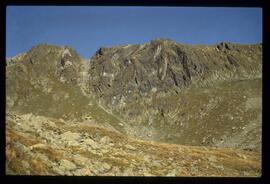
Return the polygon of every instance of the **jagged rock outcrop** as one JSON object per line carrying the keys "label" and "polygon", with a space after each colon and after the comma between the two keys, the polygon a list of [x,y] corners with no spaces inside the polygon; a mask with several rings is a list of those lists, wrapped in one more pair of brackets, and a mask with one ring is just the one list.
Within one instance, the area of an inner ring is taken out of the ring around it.
{"label": "jagged rock outcrop", "polygon": [[[260,88],[261,80],[252,81],[253,79],[260,78],[262,73],[262,45],[258,44],[248,45],[225,42],[215,45],[188,45],[180,44],[170,40],[162,39],[157,39],[141,45],[129,45],[117,46],[109,48],[101,48],[91,59],[88,73],[89,73],[88,89],[89,93],[93,94],[98,98],[100,103],[113,112],[120,114],[123,119],[129,123],[125,126],[126,131],[136,137],[183,144],[206,145],[211,145],[215,144],[216,140],[223,140],[222,136],[226,134],[230,135],[230,129],[233,125],[232,121],[226,116],[220,119],[219,115],[223,113],[230,114],[236,112],[239,117],[249,117],[249,112],[243,110],[246,98],[238,97],[233,104],[229,104],[228,100],[234,99],[235,95],[230,86],[234,86],[233,90],[237,90],[240,95],[251,97],[249,92],[256,93],[260,102],[261,95]],[[245,80],[249,80],[244,86],[239,87],[232,81]],[[210,87],[207,93],[203,92],[202,87]],[[261,111],[255,111],[259,113],[250,119],[255,120]],[[204,130],[197,130],[204,123]],[[196,99],[201,103],[193,102],[193,99]],[[196,129],[198,135],[194,135],[194,129]],[[217,135],[208,137],[208,133]],[[194,91],[184,92],[190,88]],[[231,110],[222,110],[222,107],[227,108]],[[248,88],[249,84],[256,88]],[[232,82],[231,84],[224,83],[225,81]],[[239,128],[245,124],[238,124]],[[191,144],[191,137],[195,138]],[[238,88],[243,90],[247,91],[239,91]],[[217,99],[213,94],[218,95]],[[257,83],[257,88],[253,85]],[[257,119],[259,125],[261,121]],[[224,122],[226,126],[222,125]]]}
{"label": "jagged rock outcrop", "polygon": [[[262,56],[260,44],[250,45],[245,45],[223,42],[217,45],[208,46],[198,45],[183,45],[169,40],[157,39],[148,43],[140,45],[131,45],[119,46],[108,48],[102,48],[92,57],[89,72],[90,79],[89,80],[90,90],[104,96],[103,98],[110,98],[115,95],[119,102],[122,95],[133,101],[137,95],[144,96],[149,96],[151,91],[160,92],[177,91],[191,84],[195,84],[199,81],[204,83],[211,82],[217,78],[237,79],[246,77],[255,78],[261,76]],[[134,94],[132,98],[128,93]]]}

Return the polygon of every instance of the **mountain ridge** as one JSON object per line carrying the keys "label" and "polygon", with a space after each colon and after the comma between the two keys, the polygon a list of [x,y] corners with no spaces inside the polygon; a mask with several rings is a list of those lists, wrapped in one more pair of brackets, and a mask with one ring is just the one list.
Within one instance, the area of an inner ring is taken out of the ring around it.
{"label": "mountain ridge", "polygon": [[[133,139],[186,146],[198,146],[202,149],[209,147],[223,149],[247,150],[257,155],[261,152],[262,72],[262,44],[240,44],[228,42],[223,42],[213,45],[191,45],[178,43],[167,39],[155,39],[143,44],[130,44],[99,48],[95,54],[89,59],[82,58],[76,50],[68,46],[59,46],[48,44],[40,44],[33,47],[28,51],[15,56],[6,60],[6,106],[7,112],[14,113],[18,116],[30,114],[35,119],[45,117],[54,122],[57,126],[45,125],[44,130],[50,132],[50,129],[61,129],[63,123],[73,126],[82,125],[82,126],[93,125],[114,131],[122,135]],[[23,116],[22,120],[13,120],[7,124],[9,135],[15,135],[21,131],[25,133],[30,130],[33,122]],[[17,150],[9,141],[9,154]],[[24,125],[14,132],[9,132],[15,127],[19,126]],[[60,142],[53,142],[60,147]],[[202,175],[212,174],[207,172]],[[256,155],[256,161],[260,160]],[[52,133],[53,137],[58,135]],[[64,160],[62,164],[68,163]],[[56,172],[61,173],[58,168]],[[40,137],[35,137],[41,141]],[[18,172],[18,168],[13,168]]]}
{"label": "mountain ridge", "polygon": [[[231,44],[244,45],[262,45],[262,42],[252,43],[242,43],[231,41],[222,41],[210,44],[198,43],[190,43],[178,42],[168,38],[155,38],[157,39],[153,39],[147,42],[134,44],[121,44],[110,46],[99,46],[101,47],[97,48],[97,51],[101,48],[121,47],[122,47],[130,45],[139,45],[149,43],[152,41],[159,40],[165,40],[174,42],[178,44],[186,45],[203,46],[215,46],[220,45],[223,43]],[[6,60],[9,60],[23,53],[25,53],[30,50],[34,47],[40,45],[47,45],[63,47],[69,47],[75,50],[75,48],[67,45],[61,44],[47,43],[43,42],[45,43],[40,43],[33,46],[29,49],[23,52],[21,52],[12,56],[6,57]],[[86,60],[87,60],[87,57],[84,57],[80,56],[83,58]],[[91,58],[92,56],[88,57]]]}

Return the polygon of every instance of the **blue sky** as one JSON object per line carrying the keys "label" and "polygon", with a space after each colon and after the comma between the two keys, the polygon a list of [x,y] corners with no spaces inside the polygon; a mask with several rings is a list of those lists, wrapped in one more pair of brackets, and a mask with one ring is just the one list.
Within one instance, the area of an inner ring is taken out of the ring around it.
{"label": "blue sky", "polygon": [[262,42],[262,8],[237,8],[198,7],[109,7],[49,6],[8,6],[6,20],[6,56],[9,57],[28,50],[33,46],[40,43],[45,43],[61,45],[68,45],[74,48],[83,57],[88,58],[93,55],[99,47],[107,47],[122,44],[144,43],[156,38],[168,38],[182,43],[195,44],[214,44],[223,41],[229,41],[243,43],[253,43]]}

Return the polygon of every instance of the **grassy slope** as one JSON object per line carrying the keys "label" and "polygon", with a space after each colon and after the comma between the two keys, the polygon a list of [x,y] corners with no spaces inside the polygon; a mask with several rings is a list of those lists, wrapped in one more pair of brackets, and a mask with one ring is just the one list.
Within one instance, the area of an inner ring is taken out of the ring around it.
{"label": "grassy slope", "polygon": [[[7,93],[10,95],[15,93],[17,98],[15,101],[15,105],[11,109],[8,105],[6,110],[14,111],[22,113],[31,113],[44,116],[73,121],[83,121],[85,117],[90,115],[93,118],[100,124],[107,124],[109,123],[121,130],[121,126],[119,126],[120,121],[115,116],[105,112],[102,108],[100,108],[93,98],[84,96],[79,86],[76,86],[68,84],[64,84],[55,79],[54,75],[48,75],[48,78],[43,79],[49,81],[49,84],[47,89],[51,88],[50,92],[44,91],[41,86],[36,87],[30,83],[30,80],[24,78],[16,77],[18,74],[15,75],[19,87],[10,89],[8,85],[7,88]],[[6,84],[11,86],[11,82],[8,80]],[[10,68],[8,72],[13,71]],[[33,80],[38,81],[38,79],[30,79]],[[18,90],[16,91],[9,91],[11,90]]]}
{"label": "grassy slope", "polygon": [[[211,87],[192,87],[178,94],[168,94],[162,97],[154,96],[149,103],[142,104],[135,102],[125,108],[141,109],[145,114],[141,117],[145,121],[140,126],[140,128],[132,127],[135,131],[130,131],[132,135],[160,141],[167,142],[189,145],[207,145],[232,146],[238,148],[247,148],[260,149],[261,119],[262,106],[261,102],[262,94],[262,83],[261,79],[251,79],[247,80],[241,80],[229,82],[223,82]],[[152,137],[146,137],[145,132],[142,132],[143,127],[148,127],[148,130],[153,132]],[[256,143],[245,141],[248,134],[251,139],[255,139]],[[164,111],[163,116],[158,108]],[[234,137],[240,133],[242,137]],[[153,123],[149,126],[150,119]],[[238,143],[233,144],[234,140]]]}

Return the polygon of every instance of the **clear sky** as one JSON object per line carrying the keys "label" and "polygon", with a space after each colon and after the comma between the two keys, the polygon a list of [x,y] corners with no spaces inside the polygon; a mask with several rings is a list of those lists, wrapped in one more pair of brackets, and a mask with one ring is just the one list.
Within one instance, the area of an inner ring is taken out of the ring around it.
{"label": "clear sky", "polygon": [[8,6],[6,20],[6,56],[9,57],[28,50],[33,46],[40,43],[45,43],[71,46],[83,57],[88,58],[93,55],[98,48],[103,46],[107,47],[115,45],[124,44],[144,43],[156,38],[168,38],[182,43],[195,44],[214,44],[223,41],[229,41],[243,43],[253,43],[262,42],[262,9],[258,8],[243,8],[191,7],[100,7],[96,6],[92,7],[68,6]]}

